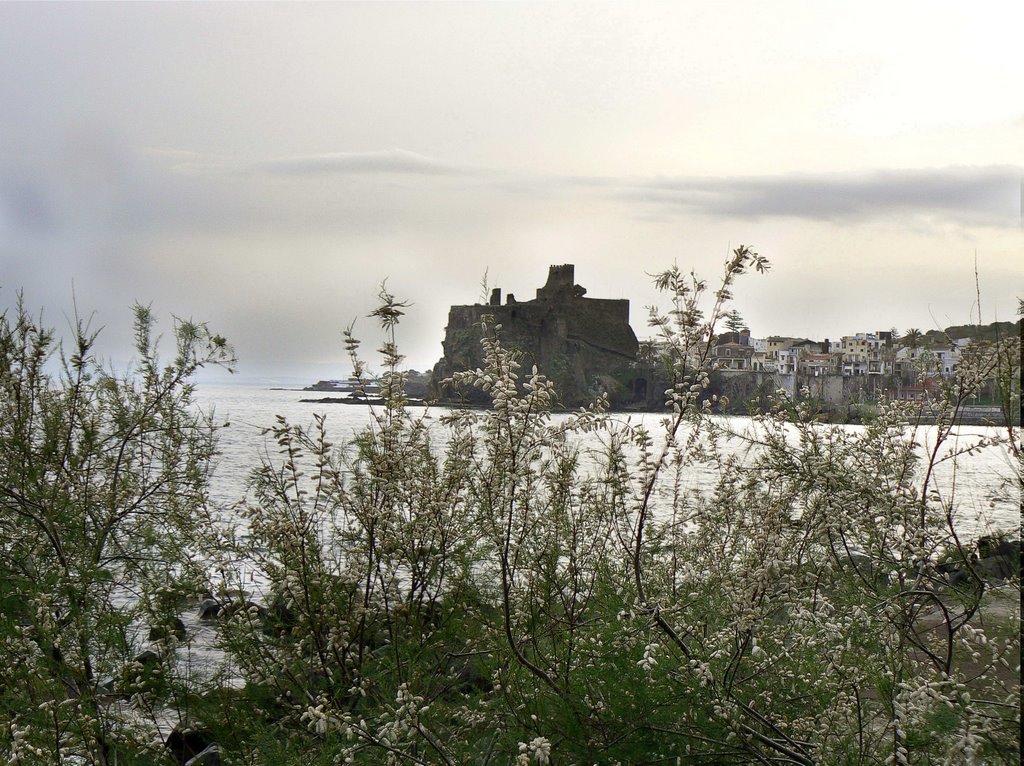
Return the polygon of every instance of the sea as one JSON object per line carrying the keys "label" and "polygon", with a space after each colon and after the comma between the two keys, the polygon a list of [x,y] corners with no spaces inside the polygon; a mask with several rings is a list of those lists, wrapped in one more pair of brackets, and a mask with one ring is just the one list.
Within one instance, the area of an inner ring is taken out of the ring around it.
{"label": "sea", "polygon": [[[294,425],[310,426],[317,414],[324,415],[330,441],[340,446],[369,426],[374,410],[368,405],[301,401],[326,398],[328,394],[255,385],[201,383],[196,388],[196,404],[211,413],[218,428],[219,450],[212,473],[210,501],[232,523],[233,510],[246,495],[248,476],[262,458],[279,459],[277,442],[267,432],[281,415]],[[934,479],[941,497],[955,499],[955,524],[961,537],[967,539],[1000,532],[1019,540],[1021,504],[1019,466],[1004,443],[939,463]],[[176,650],[181,666],[189,678],[234,686],[245,684],[229,657],[219,646],[216,624],[200,620],[194,608],[181,615],[190,639]],[[973,445],[980,439],[998,435],[997,429],[962,425],[953,432],[945,450]],[[232,582],[221,583],[221,587],[242,587],[262,602],[267,584],[260,572],[243,567]],[[610,414],[616,423],[646,426],[655,439],[664,415],[655,413]],[[442,421],[446,408],[434,407],[412,410],[426,418],[434,443],[444,445],[447,430]],[[688,473],[689,489],[709,490],[718,476],[708,466],[696,466]],[[173,710],[155,710],[154,722],[164,737],[179,721]],[[729,417],[720,421],[736,434],[751,434],[755,426],[751,418]],[[930,450],[936,435],[935,427],[923,427],[914,434],[924,450]],[[601,434],[583,434],[581,448],[600,448]],[[737,452],[747,449],[746,441],[737,436],[725,449]],[[238,533],[244,537],[244,525],[238,517]],[[864,426],[840,426],[853,432]],[[144,636],[144,625],[138,627],[140,643]],[[569,415],[552,415],[555,422]]]}
{"label": "sea", "polygon": [[[223,509],[235,506],[245,495],[248,476],[263,456],[276,457],[278,446],[266,432],[281,415],[294,425],[310,425],[316,413],[324,414],[330,441],[339,445],[351,440],[371,422],[373,405],[301,401],[305,399],[319,400],[331,395],[319,392],[233,384],[199,384],[196,393],[197,404],[214,414],[214,422],[222,426],[218,431],[219,449],[211,484],[211,501]],[[968,539],[999,532],[1019,539],[1021,514],[1021,468],[1006,443],[989,446],[937,464],[934,485],[943,500],[953,499],[957,533]],[[980,440],[1000,435],[1000,429],[981,426],[956,426],[941,454],[973,445]],[[615,422],[644,425],[656,439],[664,415],[656,413],[611,413]],[[425,416],[436,445],[446,442],[446,430],[441,420],[447,409],[432,407],[414,411]],[[706,467],[697,467],[689,475],[690,488],[697,491],[710,489],[717,475]],[[722,421],[733,433],[753,434],[754,422],[746,417],[723,416]],[[914,435],[922,451],[930,452],[938,430],[933,426],[919,427]],[[600,448],[601,434],[584,434],[582,447]],[[747,449],[747,443],[738,436],[727,445],[727,450],[739,451]],[[856,432],[865,426],[849,425],[839,427]],[[556,414],[554,420],[570,417]]]}

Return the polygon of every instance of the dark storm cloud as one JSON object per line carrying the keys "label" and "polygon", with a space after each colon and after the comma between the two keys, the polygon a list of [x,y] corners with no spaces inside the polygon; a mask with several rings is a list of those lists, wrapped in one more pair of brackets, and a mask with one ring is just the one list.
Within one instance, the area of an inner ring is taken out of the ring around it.
{"label": "dark storm cloud", "polygon": [[786,175],[757,177],[633,179],[629,181],[613,179],[574,179],[579,184],[612,188],[612,195],[619,199],[726,217],[756,218],[783,217],[819,220],[862,220],[912,214],[936,216],[960,223],[1005,226],[1017,225],[1022,169],[1009,166],[955,167],[940,169],[891,170],[850,174]]}

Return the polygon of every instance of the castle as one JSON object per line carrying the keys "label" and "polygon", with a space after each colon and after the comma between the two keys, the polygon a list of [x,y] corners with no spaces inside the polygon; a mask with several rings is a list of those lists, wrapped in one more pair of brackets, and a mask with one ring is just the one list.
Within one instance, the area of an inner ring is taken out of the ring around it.
{"label": "castle", "polygon": [[501,324],[500,337],[503,346],[518,351],[523,369],[530,370],[534,364],[553,381],[564,406],[575,406],[605,392],[618,401],[631,399],[633,394],[633,366],[638,348],[637,338],[629,324],[629,301],[624,299],[598,299],[585,297],[586,289],[575,283],[574,264],[550,266],[547,282],[537,290],[534,300],[518,301],[510,292],[503,304],[501,287],[493,289],[488,305],[458,305],[450,308],[443,347],[444,355],[434,368],[433,379],[435,390],[443,399],[481,398],[478,391],[457,392],[445,389],[440,382],[454,372],[482,366],[481,324],[485,315],[491,316],[495,324]]}

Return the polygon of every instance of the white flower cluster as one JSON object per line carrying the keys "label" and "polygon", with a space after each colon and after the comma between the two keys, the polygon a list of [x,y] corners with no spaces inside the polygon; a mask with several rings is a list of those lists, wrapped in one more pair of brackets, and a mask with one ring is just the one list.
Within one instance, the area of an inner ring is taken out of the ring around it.
{"label": "white flower cluster", "polygon": [[308,706],[299,719],[305,724],[309,730],[319,735],[323,735],[333,731],[350,734],[350,727],[347,721],[332,711],[328,702],[325,698],[321,697],[317,699],[318,704]]}
{"label": "white flower cluster", "polygon": [[965,764],[969,766],[986,763],[979,758],[980,753],[985,741],[981,735],[983,731],[969,715],[963,718],[959,736],[954,743],[944,761],[945,766],[954,766],[954,764]]}
{"label": "white flower cluster", "polygon": [[401,740],[420,728],[420,715],[429,711],[429,705],[423,705],[424,698],[411,693],[406,682],[399,686],[396,696],[397,707],[392,712],[393,719],[380,728],[377,735],[378,740],[387,747],[397,746]]}
{"label": "white flower cluster", "polygon": [[688,663],[688,667],[692,670],[697,677],[699,682],[702,687],[707,687],[713,683],[714,678],[709,664],[693,659]]}
{"label": "white flower cluster", "polygon": [[10,725],[11,744],[10,757],[11,766],[30,762],[36,758],[43,759],[46,754],[44,750],[33,745],[29,740],[30,730],[28,726],[19,727],[19,719],[16,715]]}
{"label": "white flower cluster", "polygon": [[539,736],[527,743],[519,743],[519,753],[516,760],[516,766],[529,766],[531,759],[541,766],[544,766],[550,762],[551,744],[544,736]]}
{"label": "white flower cluster", "polygon": [[656,654],[658,647],[656,643],[651,642],[646,645],[642,659],[637,662],[637,665],[642,668],[645,672],[650,673],[657,664]]}

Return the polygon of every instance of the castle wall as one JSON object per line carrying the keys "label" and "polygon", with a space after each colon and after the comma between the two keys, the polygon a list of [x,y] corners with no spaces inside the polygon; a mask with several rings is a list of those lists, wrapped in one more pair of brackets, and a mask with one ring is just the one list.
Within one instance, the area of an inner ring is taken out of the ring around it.
{"label": "castle wall", "polygon": [[568,315],[567,332],[569,336],[586,342],[594,346],[630,359],[635,359],[638,347],[638,341],[629,324],[629,301],[625,300],[580,298],[573,301],[572,310]]}
{"label": "castle wall", "polygon": [[502,326],[498,336],[503,346],[518,351],[523,368],[529,369],[535,364],[556,383],[565,404],[574,406],[602,393],[597,388],[614,384],[617,379],[628,377],[638,349],[638,342],[629,324],[629,301],[619,299],[599,299],[583,297],[585,289],[574,283],[574,267],[570,264],[550,267],[547,283],[537,291],[537,300],[499,304],[500,289],[493,290],[490,305],[463,305],[450,308],[443,349],[445,355],[434,368],[435,387],[444,378],[459,370],[472,369],[483,365],[480,322],[487,315]]}

